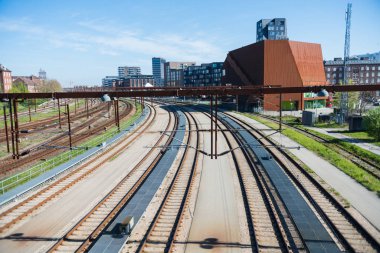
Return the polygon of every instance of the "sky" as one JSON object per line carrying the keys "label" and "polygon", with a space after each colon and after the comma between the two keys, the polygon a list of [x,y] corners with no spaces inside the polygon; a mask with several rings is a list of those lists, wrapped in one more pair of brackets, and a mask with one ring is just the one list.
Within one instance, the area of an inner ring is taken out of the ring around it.
{"label": "sky", "polygon": [[[58,79],[64,87],[72,87],[76,85],[101,85],[101,79],[108,75],[117,75],[117,66],[140,66],[143,74],[152,74],[151,57],[162,57],[169,61],[194,61],[198,64],[216,61],[224,61],[228,51],[256,42],[256,22],[263,18],[286,18],[289,40],[320,43],[324,60],[343,57],[345,29],[345,11],[348,1],[342,0],[221,0],[190,0],[186,1],[168,0],[37,0],[0,0],[0,63],[11,70],[13,75],[37,75],[40,68],[46,70],[48,79]],[[352,0],[351,43],[351,55],[380,52],[380,31],[379,24],[380,0]]]}

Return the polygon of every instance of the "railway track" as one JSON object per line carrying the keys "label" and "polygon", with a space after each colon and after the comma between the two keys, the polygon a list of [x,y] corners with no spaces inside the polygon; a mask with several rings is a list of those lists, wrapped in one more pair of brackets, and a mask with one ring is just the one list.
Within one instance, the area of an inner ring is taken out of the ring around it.
{"label": "railway track", "polygon": [[[138,248],[136,252],[171,252],[175,240],[178,227],[183,217],[183,212],[188,201],[188,197],[198,160],[198,153],[194,148],[199,149],[199,135],[197,122],[191,113],[185,113],[187,120],[190,132],[189,136],[187,140],[187,145],[173,180],[170,185],[168,190],[152,222]],[[194,123],[195,129],[192,126]]]}
{"label": "railway track", "polygon": [[[34,121],[22,124],[19,124],[19,129],[31,131],[40,131],[50,127],[58,125],[58,121],[59,117],[58,116],[54,116],[48,118]],[[78,119],[86,116],[87,114],[85,108],[77,108],[77,113],[71,116],[72,120],[78,120]],[[0,131],[0,142],[2,142],[6,140],[5,133],[5,128],[1,128]],[[89,110],[89,114],[97,113],[99,111],[104,109],[103,106],[101,108],[97,107],[90,108]],[[62,125],[66,124],[65,120],[65,116],[61,116]],[[10,129],[8,129],[8,133],[10,136]],[[20,136],[22,136],[22,133],[20,133]],[[8,117],[9,120],[9,114],[7,117]]]}
{"label": "railway track", "polygon": [[[302,128],[296,127],[289,124],[283,122],[282,124],[298,132],[303,134],[312,139],[325,145],[351,161],[355,164],[369,173],[378,179],[380,179],[380,165],[369,159],[361,156],[351,151],[346,149],[339,145],[331,142],[331,141],[324,138],[318,135],[306,130]],[[254,114],[257,116],[271,121],[279,124],[279,120],[273,119],[272,117],[259,114]]]}
{"label": "railway track", "polygon": [[9,208],[0,214],[0,233],[2,234],[10,228],[35,212],[42,207],[45,206],[79,182],[101,167],[106,162],[121,153],[127,147],[143,134],[156,117],[156,113],[154,110],[148,119],[122,141],[117,144],[112,146],[69,173],[42,189],[28,197],[24,200]]}
{"label": "railway track", "polygon": [[[267,189],[262,176],[258,174],[255,168],[257,161],[243,150],[233,148],[242,145],[242,144],[233,131],[225,131],[232,129],[218,120],[215,123],[224,137],[231,152],[232,156],[237,172],[242,194],[251,242],[252,252],[288,252],[302,250],[301,240],[297,234],[290,230],[288,226],[284,227],[282,223],[283,217],[279,211],[284,212],[284,207],[278,204],[278,199],[273,199],[272,192]],[[286,233],[293,232],[293,236],[289,239]],[[203,112],[206,116],[210,118],[209,113]]]}
{"label": "railway track", "polygon": [[[59,152],[55,149],[39,149],[39,147],[43,147],[44,145],[53,146],[67,146],[67,132],[53,138],[48,141],[37,146],[32,149],[37,151],[31,152],[27,155],[18,160],[14,160],[10,158],[0,161],[0,172],[5,173],[27,165],[31,163],[50,156]],[[85,123],[71,130],[77,133],[87,129],[89,130],[84,134],[74,134],[72,137],[72,142],[74,145],[82,142],[93,134],[104,131],[104,129],[108,127],[114,123],[113,121],[107,121],[100,125],[94,128],[90,129],[87,128],[99,119],[97,117],[93,117]],[[126,104],[125,110],[120,113],[120,118],[123,118],[130,114],[132,110],[131,104],[127,103]],[[20,154],[21,154],[26,151],[21,151]],[[102,113],[101,111],[98,113]]]}
{"label": "railway track", "polygon": [[[82,219],[53,246],[48,252],[63,252],[70,251],[83,252],[87,251],[111,221],[128,202],[142,185],[146,179],[150,174],[163,155],[163,152],[159,152],[153,161],[149,165],[147,169],[143,169],[143,165],[146,161],[153,153],[155,149],[151,149],[144,157],[120,182],[109,194],[105,197]],[[161,145],[161,143],[165,141],[163,148],[164,149],[173,141],[174,132],[173,130],[165,142],[166,135],[162,134],[154,146]],[[164,132],[168,131],[173,120],[171,115],[169,122]],[[178,122],[176,114],[174,120],[174,127],[176,130]]]}
{"label": "railway track", "polygon": [[[230,115],[227,116],[233,119],[244,130],[259,141],[273,157],[276,161],[281,166],[293,183],[302,194],[309,204],[317,214],[319,218],[325,225],[340,247],[349,252],[378,252],[380,248],[379,242],[360,225],[350,214],[334,197],[311,176],[293,159],[282,150],[277,148],[276,144],[266,137],[263,133],[237,118]],[[266,181],[268,192],[271,188],[271,182],[268,178],[267,173],[261,173],[261,179]],[[300,243],[306,244],[304,240],[298,241],[297,236],[293,245],[300,250],[304,248]],[[240,145],[244,147],[242,150],[248,151],[247,143],[241,142]],[[292,235],[289,240],[291,242],[294,232],[291,228]],[[292,248],[292,244],[287,244],[287,248]],[[236,135],[236,131],[230,131]],[[274,200],[276,198],[270,197]],[[260,169],[256,171],[260,172]]]}

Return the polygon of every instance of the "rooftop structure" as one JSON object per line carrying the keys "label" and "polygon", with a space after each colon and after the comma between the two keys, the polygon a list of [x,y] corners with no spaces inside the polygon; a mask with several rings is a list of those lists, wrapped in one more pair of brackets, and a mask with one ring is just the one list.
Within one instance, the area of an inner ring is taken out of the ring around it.
{"label": "rooftop structure", "polygon": [[41,69],[39,71],[39,78],[42,80],[46,80],[46,71]]}
{"label": "rooftop structure", "polygon": [[275,18],[273,19],[262,19],[257,22],[257,26],[256,39],[257,42],[264,40],[281,40],[288,39],[287,36],[287,30],[286,19],[284,18]]}

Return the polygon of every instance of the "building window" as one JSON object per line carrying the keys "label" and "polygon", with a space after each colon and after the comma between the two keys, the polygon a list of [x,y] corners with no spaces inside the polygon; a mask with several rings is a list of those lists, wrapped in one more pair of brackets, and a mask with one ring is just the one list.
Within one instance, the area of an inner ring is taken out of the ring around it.
{"label": "building window", "polygon": [[360,77],[364,77],[362,76],[364,75],[361,71],[360,76]]}
{"label": "building window", "polygon": [[365,83],[368,83],[369,81],[370,80],[366,79]]}
{"label": "building window", "polygon": [[328,66],[327,71],[330,71],[330,67],[329,68]]}
{"label": "building window", "polygon": [[366,66],[366,70],[368,71],[369,70],[369,66]]}
{"label": "building window", "polygon": [[372,68],[373,72],[375,70],[375,66],[373,66]]}
{"label": "building window", "polygon": [[328,78],[330,78],[330,74],[328,72],[326,76]]}
{"label": "building window", "polygon": [[374,71],[373,73],[372,71],[372,77],[376,76],[375,75]]}
{"label": "building window", "polygon": [[336,71],[336,68],[334,66],[333,71]]}
{"label": "building window", "polygon": [[339,73],[339,77],[342,77],[342,73]]}
{"label": "building window", "polygon": [[367,77],[369,77],[369,73],[367,71],[366,76]]}
{"label": "building window", "polygon": [[361,70],[364,70],[364,67],[362,65]]}
{"label": "building window", "polygon": [[377,83],[380,83],[380,78],[377,78]]}

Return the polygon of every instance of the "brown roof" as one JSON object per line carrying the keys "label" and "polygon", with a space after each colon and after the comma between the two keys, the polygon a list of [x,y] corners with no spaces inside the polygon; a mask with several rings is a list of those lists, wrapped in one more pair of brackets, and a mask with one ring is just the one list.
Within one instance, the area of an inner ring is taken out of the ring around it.
{"label": "brown roof", "polygon": [[29,76],[15,76],[12,78],[14,83],[21,82],[29,86],[39,86],[41,83],[41,79],[33,75]]}

